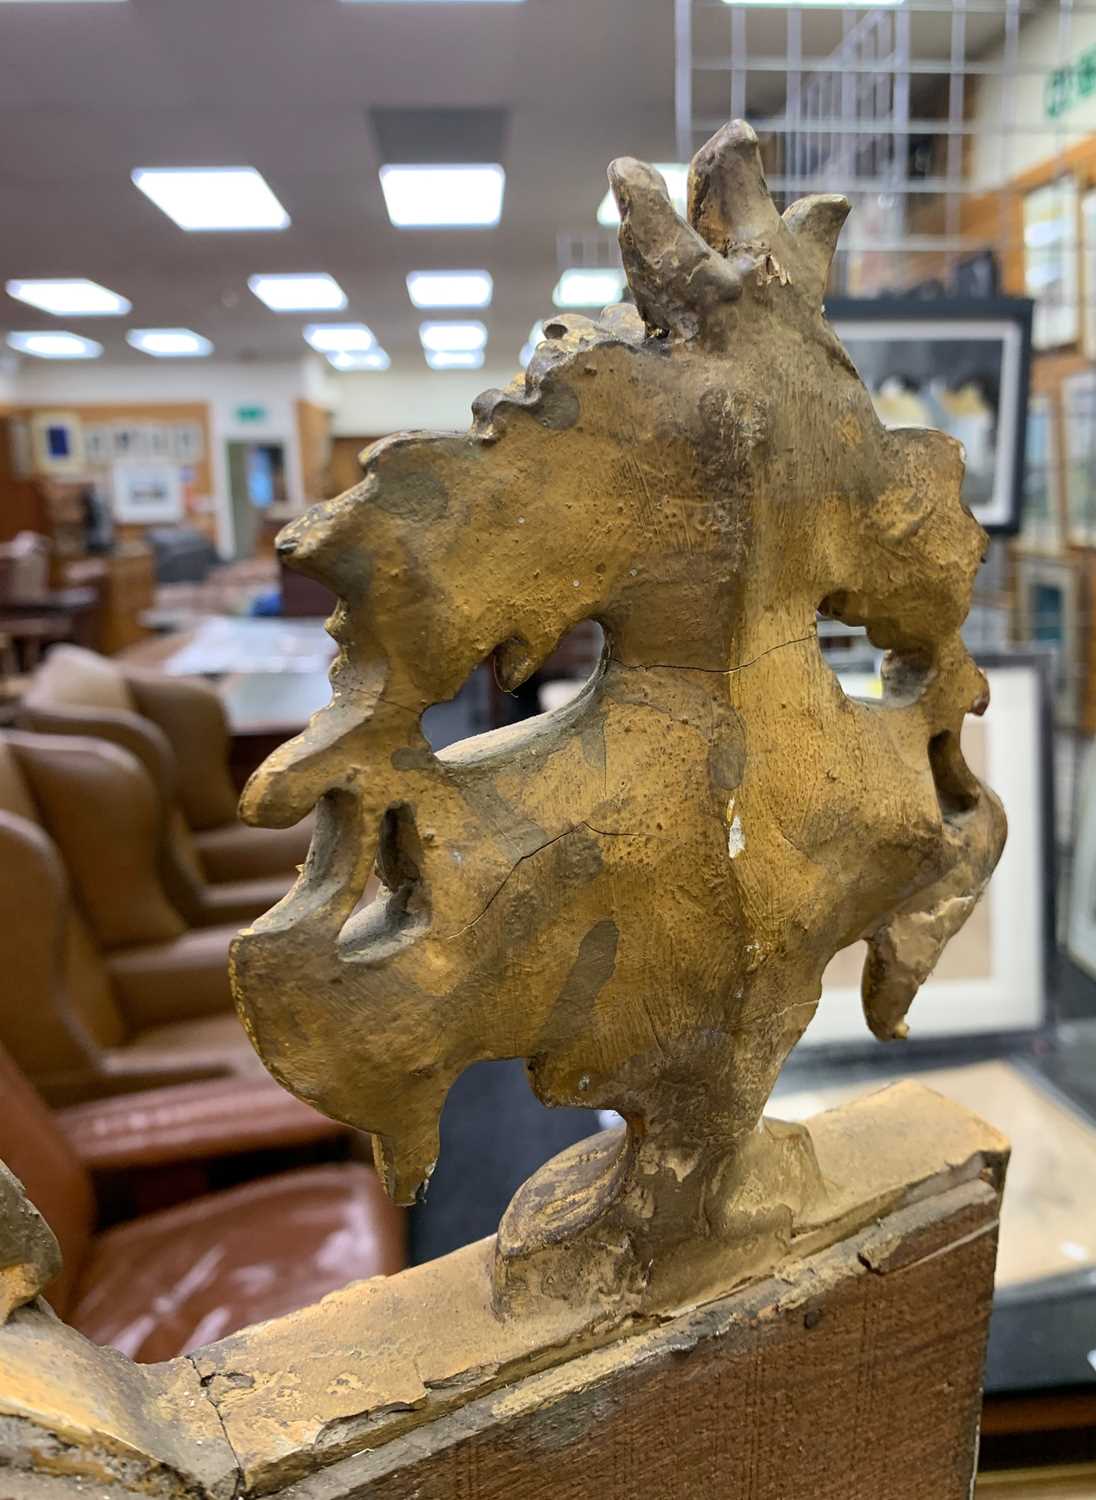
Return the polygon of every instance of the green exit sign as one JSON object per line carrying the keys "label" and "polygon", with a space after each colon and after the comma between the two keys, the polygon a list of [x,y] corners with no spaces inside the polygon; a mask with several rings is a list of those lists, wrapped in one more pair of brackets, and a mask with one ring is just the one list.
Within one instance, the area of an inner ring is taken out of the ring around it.
{"label": "green exit sign", "polygon": [[1096,93],[1096,46],[1081,54],[1075,62],[1053,70],[1047,78],[1044,98],[1046,114],[1051,118],[1058,118],[1079,103]]}
{"label": "green exit sign", "polygon": [[267,420],[267,409],[261,405],[242,405],[237,407],[235,413],[236,421],[240,424],[258,424]]}

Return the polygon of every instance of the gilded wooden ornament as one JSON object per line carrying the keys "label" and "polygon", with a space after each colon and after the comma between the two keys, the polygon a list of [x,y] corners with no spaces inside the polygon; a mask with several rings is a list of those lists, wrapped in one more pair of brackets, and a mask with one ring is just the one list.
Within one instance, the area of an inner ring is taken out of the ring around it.
{"label": "gilded wooden ornament", "polygon": [[[467,434],[398,433],[364,453],[362,483],[286,527],[277,546],[288,562],[337,591],[332,702],[254,774],[241,803],[249,822],[285,827],[318,808],[313,848],[292,892],[237,939],[232,966],[239,1012],[265,1064],[294,1093],[374,1137],[378,1170],[397,1201],[411,1202],[439,1156],[438,1115],[454,1078],[477,1059],[522,1058],[544,1103],[617,1109],[627,1125],[551,1164],[520,1191],[500,1230],[494,1288],[500,1311],[524,1293],[663,1306],[701,1289],[711,1266],[770,1258],[823,1188],[805,1132],[761,1117],[779,1069],[814,1014],[825,966],[837,950],[865,938],[864,1014],[877,1037],[901,1037],[912,996],[980,895],[1004,844],[1004,813],[966,767],[958,744],[964,714],[985,710],[988,690],[959,637],[986,537],[960,500],[961,446],[938,431],[885,431],[821,304],[846,201],[836,196],[807,197],[779,215],[765,185],[755,133],[740,122],[719,131],[691,163],[688,222],[676,215],[659,174],[631,158],[610,166],[633,305],[552,318],[523,378],[478,398]],[[561,710],[432,753],[419,726],[424,709],[451,696],[487,657],[505,688],[520,685],[575,623],[593,617],[606,632],[602,663],[576,699]],[[850,701],[819,650],[817,613],[861,624],[887,654],[880,702]],[[374,867],[383,885],[370,905],[360,901]]]}

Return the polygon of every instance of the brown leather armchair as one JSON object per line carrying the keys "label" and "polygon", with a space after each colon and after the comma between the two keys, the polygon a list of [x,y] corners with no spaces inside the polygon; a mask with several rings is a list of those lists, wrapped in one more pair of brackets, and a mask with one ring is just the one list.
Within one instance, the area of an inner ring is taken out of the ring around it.
{"label": "brown leather armchair", "polygon": [[32,1081],[55,1103],[227,1073],[256,1071],[259,1066],[232,1008],[226,957],[236,926],[189,930],[167,897],[157,875],[158,804],[154,788],[140,764],[125,751],[103,741],[8,732],[0,740],[0,1038]]}
{"label": "brown leather armchair", "polygon": [[[78,1129],[65,1128],[0,1049],[0,1155],[54,1231],[62,1250],[64,1268],[46,1292],[57,1313],[95,1342],[112,1345],[138,1361],[169,1359],[254,1322],[288,1313],[353,1280],[397,1272],[405,1262],[403,1214],[390,1203],[372,1170],[357,1163],[305,1167],[204,1196],[95,1234],[95,1187],[80,1145],[94,1130],[95,1105],[83,1108]],[[202,1112],[201,1087],[164,1092],[158,1107],[171,1111],[170,1094],[190,1095],[189,1103],[175,1103],[193,1116]],[[107,1134],[116,1133],[123,1101],[113,1100]],[[131,1116],[145,1110],[148,1096],[130,1102]],[[129,1135],[147,1141],[148,1127],[134,1124]],[[258,1094],[275,1086],[265,1079],[248,1086]],[[123,1154],[116,1146],[109,1164],[123,1165]],[[220,1149],[236,1149],[229,1139]]]}
{"label": "brown leather armchair", "polygon": [[307,852],[311,823],[284,830],[250,828],[238,820],[235,791],[228,770],[229,732],[221,699],[205,684],[124,668],[113,660],[78,647],[62,645],[53,649],[35,674],[24,699],[20,721],[26,728],[42,733],[92,736],[110,741],[138,756],[159,792],[163,811],[162,874],[170,898],[191,926],[249,921],[273,905],[286,892]]}

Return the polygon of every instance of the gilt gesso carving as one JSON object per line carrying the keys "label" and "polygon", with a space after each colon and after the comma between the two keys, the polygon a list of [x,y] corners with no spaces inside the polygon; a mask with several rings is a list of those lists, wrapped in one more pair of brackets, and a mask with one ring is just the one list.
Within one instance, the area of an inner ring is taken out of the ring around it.
{"label": "gilt gesso carving", "polygon": [[[627,158],[610,166],[633,305],[551,319],[524,377],[478,398],[467,434],[398,433],[363,454],[363,482],[291,524],[278,541],[287,561],[337,591],[332,702],[257,771],[242,799],[248,821],[284,827],[318,807],[312,851],[293,892],[237,940],[233,968],[239,1007],[258,1053],[284,1085],[331,1115],[374,1134],[378,1170],[397,1201],[411,1202],[439,1155],[438,1116],[453,1079],[479,1058],[523,1058],[543,1102],[617,1109],[628,1125],[557,1162],[522,1189],[500,1232],[495,1295],[503,1309],[518,1286],[577,1296],[571,1258],[581,1250],[584,1281],[605,1293],[671,1301],[711,1257],[787,1239],[822,1191],[805,1133],[761,1119],[779,1069],[815,1012],[823,971],[835,951],[865,937],[864,1013],[877,1037],[901,1036],[909,1002],[988,880],[1005,838],[1001,805],[967,770],[958,743],[964,714],[985,710],[988,689],[958,636],[986,538],[960,501],[961,446],[934,430],[885,431],[821,304],[846,200],[812,196],[778,215],[764,182],[755,134],[741,122],[724,128],[692,161],[686,223],[653,168]],[[572,625],[593,616],[607,641],[597,673],[564,709],[432,754],[419,727],[424,708],[452,696],[486,657],[508,688],[528,677]],[[817,611],[864,625],[887,654],[881,702],[849,701],[821,654]],[[374,866],[384,884],[378,899],[357,909]]]}

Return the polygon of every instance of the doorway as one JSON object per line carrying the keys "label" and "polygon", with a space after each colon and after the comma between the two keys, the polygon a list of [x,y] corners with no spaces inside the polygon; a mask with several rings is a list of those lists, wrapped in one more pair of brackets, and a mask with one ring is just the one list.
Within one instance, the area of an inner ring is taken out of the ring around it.
{"label": "doorway", "polygon": [[260,551],[264,532],[273,533],[273,527],[263,524],[273,507],[275,514],[283,510],[287,496],[285,446],[282,442],[232,441],[227,444],[229,484],[235,542],[234,555],[237,560],[252,558]]}

